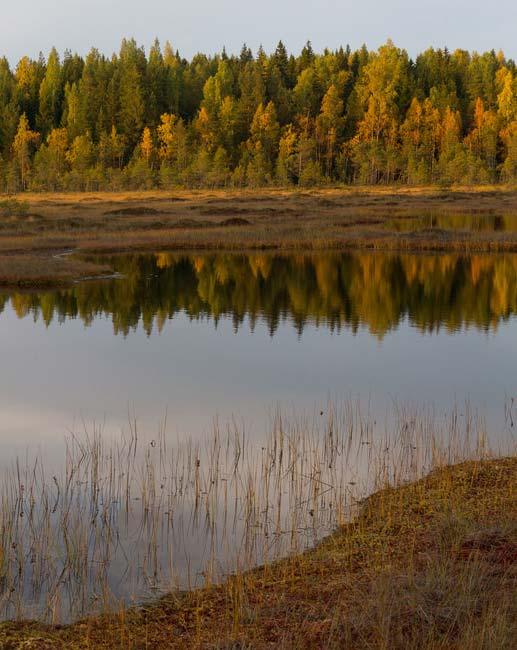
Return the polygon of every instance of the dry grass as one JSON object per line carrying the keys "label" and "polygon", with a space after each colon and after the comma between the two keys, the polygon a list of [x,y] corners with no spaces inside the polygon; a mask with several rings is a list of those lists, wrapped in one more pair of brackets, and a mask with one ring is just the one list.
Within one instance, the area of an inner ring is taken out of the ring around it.
{"label": "dry grass", "polygon": [[420,481],[399,488],[381,490],[366,501],[358,517],[311,551],[231,578],[225,584],[162,599],[153,605],[92,619],[59,629],[30,624],[4,624],[0,629],[0,643],[3,650],[62,648],[72,649],[87,648],[274,648],[493,649],[513,649],[517,631],[517,523],[517,457],[496,460],[476,461],[439,469]]}
{"label": "dry grass", "polygon": [[[24,254],[69,249],[85,252],[121,252],[125,251],[205,249],[291,249],[300,250],[361,248],[398,250],[517,251],[517,232],[503,233],[433,230],[425,230],[402,233],[387,228],[388,221],[396,217],[409,218],[436,211],[449,214],[474,214],[485,213],[512,214],[517,211],[517,191],[507,187],[478,187],[442,191],[435,188],[331,188],[308,191],[282,190],[234,190],[83,194],[27,194],[18,198],[28,205],[26,212],[0,216],[0,261],[9,253]],[[58,276],[50,263],[43,273],[49,283]],[[19,279],[23,281],[27,278],[20,264]],[[33,260],[27,258],[26,265],[29,270]]]}
{"label": "dry grass", "polygon": [[[26,595],[42,600],[41,618],[54,618],[67,597],[80,606],[88,601],[92,592],[106,594],[93,616],[68,625],[15,622],[0,624],[0,645],[3,649],[170,648],[405,648],[511,649],[516,630],[517,544],[517,457],[490,459],[484,420],[469,407],[438,417],[434,410],[398,407],[382,433],[356,403],[346,403],[310,417],[286,419],[278,412],[267,437],[257,443],[233,426],[223,435],[218,428],[202,443],[183,442],[169,449],[164,432],[140,451],[136,428],[128,439],[108,443],[100,436],[74,437],[67,446],[64,472],[50,478],[42,457],[15,464],[12,473],[4,477],[0,492],[0,579],[3,607],[22,621]],[[211,549],[201,587],[178,591],[130,609],[110,594],[109,565],[116,565],[118,579],[131,582],[134,571],[143,571],[149,581],[159,583],[163,562],[187,555],[198,534]],[[499,441],[499,448],[513,454],[513,399],[505,407],[508,442]],[[220,548],[232,548],[230,575],[216,566]],[[123,549],[131,522],[138,524],[140,546]],[[121,548],[128,566],[119,564]],[[300,552],[310,541],[313,550]]]}
{"label": "dry grass", "polygon": [[111,272],[109,267],[84,261],[67,256],[49,256],[32,254],[28,255],[12,255],[0,256],[0,286],[28,288],[43,288],[49,286],[55,286],[66,285],[75,280],[93,277],[98,277]]}

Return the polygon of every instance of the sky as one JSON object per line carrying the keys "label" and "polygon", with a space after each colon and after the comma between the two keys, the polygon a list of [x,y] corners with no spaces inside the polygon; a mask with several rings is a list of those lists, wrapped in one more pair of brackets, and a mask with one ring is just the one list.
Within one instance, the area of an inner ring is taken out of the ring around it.
{"label": "sky", "polygon": [[298,52],[306,41],[310,39],[316,51],[348,44],[355,49],[365,43],[371,48],[376,48],[390,38],[412,56],[430,46],[477,50],[502,49],[508,57],[517,58],[517,2],[513,0],[412,0],[254,0],[101,0],[3,0],[0,12],[0,53],[14,63],[23,55],[35,57],[41,52],[47,53],[53,45],[62,53],[66,48],[84,55],[93,45],[108,55],[118,50],[122,37],[133,37],[147,49],[157,36],[163,44],[167,40],[187,58],[198,52],[215,53],[225,46],[228,52],[239,52],[244,41],[255,51],[261,43],[270,52],[281,38],[290,52]]}

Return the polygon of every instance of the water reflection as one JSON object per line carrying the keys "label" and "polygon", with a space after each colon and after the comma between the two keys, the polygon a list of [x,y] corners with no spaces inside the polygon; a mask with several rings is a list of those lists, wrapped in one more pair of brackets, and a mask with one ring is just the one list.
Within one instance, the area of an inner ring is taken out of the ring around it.
{"label": "water reflection", "polygon": [[479,214],[426,214],[415,217],[393,219],[385,222],[384,227],[389,230],[400,232],[413,232],[432,229],[474,232],[517,232],[517,213],[504,214],[488,213],[484,211]]}
{"label": "water reflection", "polygon": [[517,255],[460,255],[456,254],[426,255],[369,252],[362,253],[273,254],[269,253],[196,255],[169,253],[118,256],[108,260],[124,278],[117,280],[81,283],[71,289],[41,293],[19,293],[0,297],[0,311],[10,302],[19,318],[30,316],[48,323],[79,317],[87,325],[100,315],[111,317],[115,333],[127,335],[141,323],[148,334],[162,330],[167,321],[181,311],[193,319],[211,318],[216,324],[221,318],[230,316],[237,330],[246,318],[253,329],[258,319],[265,319],[273,336],[280,323],[289,319],[301,334],[307,324],[324,325],[332,330],[350,329],[354,332],[363,326],[380,338],[406,318],[422,332],[434,332],[443,327],[452,332],[469,325],[484,330],[492,329],[517,311]]}
{"label": "water reflection", "polygon": [[201,584],[207,568],[216,577],[232,566],[236,555],[250,565],[305,547],[333,529],[387,468],[400,478],[405,472],[426,471],[441,441],[445,441],[447,459],[470,456],[469,443],[477,454],[487,437],[497,449],[506,448],[508,425],[507,401],[514,410],[517,294],[517,255],[421,255],[362,253],[300,254],[187,254],[125,255],[109,260],[123,279],[81,283],[62,291],[0,295],[0,499],[5,506],[0,511],[0,557],[5,558],[0,583],[8,597],[0,603],[0,618],[35,616],[57,620],[96,611],[100,597],[131,602],[172,587]]}

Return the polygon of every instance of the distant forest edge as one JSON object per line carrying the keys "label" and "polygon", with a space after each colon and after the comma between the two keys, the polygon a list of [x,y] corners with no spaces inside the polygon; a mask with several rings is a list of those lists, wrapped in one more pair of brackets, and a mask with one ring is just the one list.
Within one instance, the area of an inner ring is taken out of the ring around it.
{"label": "distant forest edge", "polygon": [[315,54],[309,42],[298,56],[289,55],[281,42],[270,56],[261,48],[255,56],[245,45],[239,56],[198,54],[189,62],[168,44],[162,49],[157,41],[147,54],[134,40],[123,40],[119,54],[108,58],[94,49],[84,58],[66,51],[62,60],[56,50],[36,61],[24,56],[13,71],[6,58],[0,59],[0,190],[7,193],[28,190],[117,190],[186,187],[214,187],[309,186],[329,183],[368,184],[432,184],[517,182],[517,72],[515,63],[496,51],[482,53],[428,49],[414,60],[390,41],[376,51],[342,49]]}

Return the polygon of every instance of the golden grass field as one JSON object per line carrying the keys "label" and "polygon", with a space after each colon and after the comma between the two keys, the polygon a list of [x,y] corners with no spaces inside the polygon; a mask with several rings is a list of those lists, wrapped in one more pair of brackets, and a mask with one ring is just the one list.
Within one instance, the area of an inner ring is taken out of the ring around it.
{"label": "golden grass field", "polygon": [[72,194],[27,194],[12,197],[25,207],[18,213],[0,212],[0,285],[31,286],[61,284],[80,277],[106,273],[110,269],[94,267],[70,256],[55,257],[61,252],[93,253],[137,251],[221,249],[232,250],[268,249],[301,250],[358,248],[415,251],[517,251],[517,232],[499,232],[418,228],[408,232],[398,232],[389,227],[392,219],[408,219],[427,214],[467,215],[517,215],[517,192],[513,187],[489,187],[465,187],[443,190],[435,188],[335,188],[300,191],[279,189],[194,191]]}
{"label": "golden grass field", "polygon": [[310,551],[231,578],[226,583],[169,596],[153,604],[85,620],[69,626],[47,627],[34,623],[8,623],[0,625],[0,647],[4,650],[88,649],[237,648],[364,648],[397,650],[424,649],[511,650],[517,635],[517,458],[475,461],[435,470],[428,477],[400,488],[381,490],[366,500],[358,517]]}

